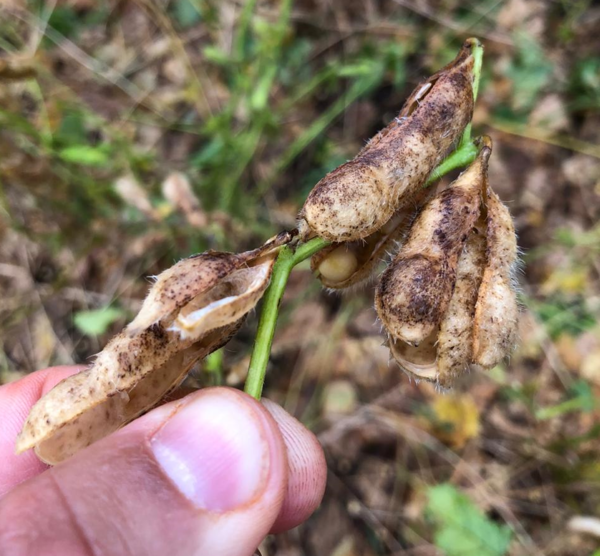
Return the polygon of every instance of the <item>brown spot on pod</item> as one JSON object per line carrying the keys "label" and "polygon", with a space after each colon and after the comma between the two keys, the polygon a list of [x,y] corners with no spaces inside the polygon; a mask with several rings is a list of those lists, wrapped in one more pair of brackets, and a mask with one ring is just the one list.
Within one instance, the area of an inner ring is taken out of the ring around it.
{"label": "brown spot on pod", "polygon": [[383,274],[376,291],[375,303],[378,314],[389,334],[396,339],[416,346],[431,334],[439,325],[448,308],[455,284],[457,263],[465,241],[479,216],[481,205],[481,192],[486,184],[487,164],[491,151],[490,143],[485,143],[475,161],[445,190],[432,199],[422,210],[413,223],[406,242],[393,262]]}
{"label": "brown spot on pod", "polygon": [[416,212],[435,192],[435,188],[431,187],[420,191],[397,211],[388,222],[375,232],[363,240],[341,243],[335,243],[323,249],[313,256],[311,260],[311,267],[325,287],[336,289],[342,289],[363,283],[368,280],[389,251],[395,250],[395,244],[403,238]]}
{"label": "brown spot on pod", "polygon": [[212,252],[185,259],[159,276],[134,323],[112,339],[99,355],[91,368],[64,380],[34,405],[17,440],[17,454],[34,446],[39,457],[48,463],[55,464],[119,428],[157,404],[169,391],[180,383],[194,363],[225,344],[241,325],[245,317],[257,304],[269,283],[276,254],[274,248],[279,242],[276,238],[260,249],[238,255]]}
{"label": "brown spot on pod", "polygon": [[492,368],[511,352],[516,342],[518,318],[519,311],[513,282],[515,266],[517,261],[517,246],[514,225],[509,211],[492,189],[487,190],[487,239],[486,264],[476,306],[473,333],[473,362],[487,369]]}
{"label": "brown spot on pod", "polygon": [[473,108],[473,58],[471,51],[474,43],[471,38],[462,48],[455,60],[418,87],[408,100],[397,119],[381,132],[351,161],[341,166],[323,178],[310,193],[299,216],[299,228],[305,235],[311,232],[330,241],[341,242],[364,239],[384,225],[396,211],[404,198],[411,197],[425,182],[430,173],[445,156],[471,119]]}

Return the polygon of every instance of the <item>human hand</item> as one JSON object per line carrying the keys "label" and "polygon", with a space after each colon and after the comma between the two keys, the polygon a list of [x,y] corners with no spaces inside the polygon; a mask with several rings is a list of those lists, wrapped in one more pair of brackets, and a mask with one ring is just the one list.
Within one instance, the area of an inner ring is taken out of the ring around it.
{"label": "human hand", "polygon": [[18,456],[14,454],[15,439],[32,405],[59,381],[83,368],[61,367],[40,371],[0,388],[0,553],[5,556],[192,555],[250,556],[267,534],[287,530],[307,519],[321,501],[327,476],[324,455],[314,435],[276,404],[265,400],[262,404],[240,391],[227,388],[208,388],[157,408],[54,468],[47,468],[31,450]]}

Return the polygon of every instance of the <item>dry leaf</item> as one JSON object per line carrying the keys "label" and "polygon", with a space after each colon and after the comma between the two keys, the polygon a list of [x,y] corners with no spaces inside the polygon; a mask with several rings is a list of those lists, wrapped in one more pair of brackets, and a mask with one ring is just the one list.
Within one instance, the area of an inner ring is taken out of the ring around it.
{"label": "dry leaf", "polygon": [[469,440],[478,436],[480,428],[480,418],[479,411],[472,397],[466,394],[462,395],[449,395],[436,397],[433,403],[433,409],[436,419],[434,426],[434,433],[441,439],[455,447],[460,448],[464,446]]}

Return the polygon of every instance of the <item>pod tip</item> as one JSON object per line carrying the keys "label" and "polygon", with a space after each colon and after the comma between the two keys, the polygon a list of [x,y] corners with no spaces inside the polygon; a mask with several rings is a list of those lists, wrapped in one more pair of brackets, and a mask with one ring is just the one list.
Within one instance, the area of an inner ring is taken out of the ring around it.
{"label": "pod tip", "polygon": [[471,37],[465,40],[464,47],[467,48],[471,48],[471,49],[476,47],[479,48],[483,48],[483,44],[482,43],[478,38],[474,37]]}
{"label": "pod tip", "polygon": [[480,150],[479,153],[479,157],[485,162],[487,162],[492,152],[493,144],[492,140],[489,136],[485,135],[480,137],[475,141]]}

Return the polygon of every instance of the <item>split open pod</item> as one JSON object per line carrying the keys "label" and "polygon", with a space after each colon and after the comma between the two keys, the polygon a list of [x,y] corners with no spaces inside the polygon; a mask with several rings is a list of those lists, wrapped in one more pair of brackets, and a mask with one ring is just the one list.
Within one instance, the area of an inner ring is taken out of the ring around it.
{"label": "split open pod", "polygon": [[421,190],[412,197],[404,200],[401,206],[385,225],[362,240],[331,244],[315,254],[311,260],[311,268],[324,287],[334,290],[341,290],[366,283],[376,272],[380,262],[397,249],[397,245],[402,241],[416,213],[435,192],[435,186]]}
{"label": "split open pod", "polygon": [[47,463],[55,464],[116,430],[159,403],[162,398],[182,381],[195,362],[225,344],[240,327],[245,317],[258,303],[269,283],[278,246],[290,238],[279,236],[259,249],[240,254],[208,252],[182,260],[158,276],[136,318],[120,333],[112,339],[97,357],[92,367],[61,382],[34,405],[17,440],[17,454],[34,446],[38,456]]}
{"label": "split open pod", "polygon": [[514,345],[518,312],[513,276],[516,259],[516,237],[509,212],[489,186],[487,176],[488,160],[491,154],[491,140],[485,136],[482,141],[478,158],[454,182],[425,205],[413,223],[405,243],[382,277],[377,287],[375,302],[378,314],[388,334],[392,354],[405,371],[416,378],[428,380],[448,389],[472,362],[490,369],[503,359]]}

